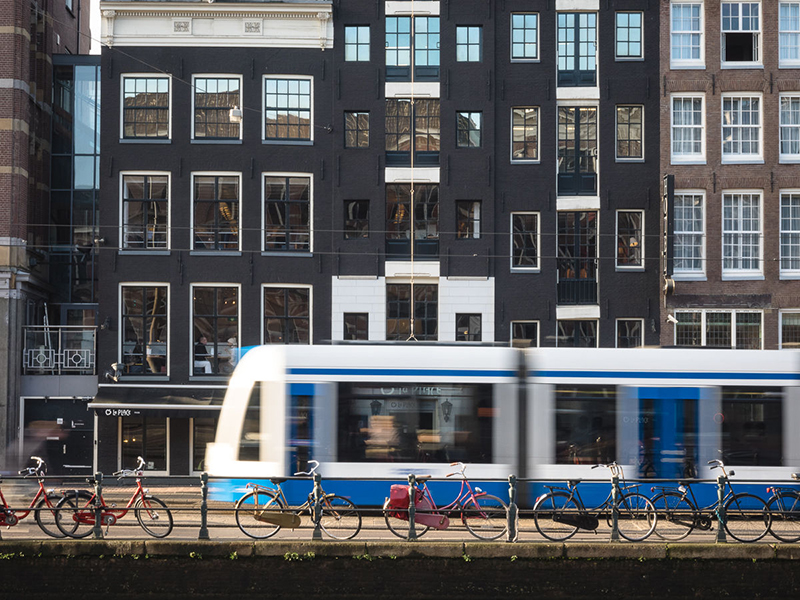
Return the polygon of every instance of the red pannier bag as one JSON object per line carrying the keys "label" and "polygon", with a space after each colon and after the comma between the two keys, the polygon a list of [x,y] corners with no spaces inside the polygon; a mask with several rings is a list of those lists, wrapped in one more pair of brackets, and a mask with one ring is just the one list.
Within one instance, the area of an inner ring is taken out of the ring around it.
{"label": "red pannier bag", "polygon": [[[449,525],[449,519],[447,516],[433,512],[433,507],[428,499],[418,487],[415,491],[415,507],[422,512],[417,512],[415,518],[415,522],[439,529],[446,529]],[[390,495],[385,505],[389,516],[405,521],[409,520],[408,514],[409,502],[409,486],[402,484],[392,484],[390,491]]]}

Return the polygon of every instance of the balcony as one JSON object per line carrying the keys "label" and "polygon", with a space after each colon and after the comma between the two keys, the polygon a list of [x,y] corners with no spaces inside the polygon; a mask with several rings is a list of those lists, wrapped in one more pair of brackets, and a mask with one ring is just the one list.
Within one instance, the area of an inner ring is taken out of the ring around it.
{"label": "balcony", "polygon": [[74,326],[29,326],[24,328],[24,343],[22,366],[24,375],[96,375],[96,327]]}

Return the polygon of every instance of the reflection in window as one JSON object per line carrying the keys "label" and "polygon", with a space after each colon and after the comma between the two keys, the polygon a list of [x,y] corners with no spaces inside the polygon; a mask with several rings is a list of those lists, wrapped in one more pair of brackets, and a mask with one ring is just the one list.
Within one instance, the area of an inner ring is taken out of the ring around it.
{"label": "reflection in window", "polygon": [[291,79],[267,78],[264,83],[265,97],[265,123],[264,140],[311,140],[311,79]]}
{"label": "reflection in window", "polygon": [[344,126],[345,134],[345,142],[344,144],[346,148],[365,148],[369,147],[369,112],[344,112],[345,122]]}
{"label": "reflection in window", "polygon": [[265,216],[264,235],[264,249],[268,251],[302,251],[306,252],[310,250],[310,191],[311,179],[307,177],[286,177],[264,176],[264,212]]}
{"label": "reflection in window", "polygon": [[123,375],[167,374],[167,343],[168,319],[167,286],[122,286],[122,297]]}
{"label": "reflection in window", "polygon": [[192,419],[192,461],[193,471],[198,472],[206,471],[205,458],[206,448],[207,444],[214,442],[217,424],[217,419],[209,417],[198,417]]}
{"label": "reflection in window", "polygon": [[619,319],[617,322],[617,348],[630,348],[641,347],[643,344],[643,323],[641,319]]}
{"label": "reflection in window", "polygon": [[477,148],[481,146],[482,112],[457,112],[457,147],[473,148]]}
{"label": "reflection in window", "polygon": [[239,250],[239,176],[194,176],[194,250]]}
{"label": "reflection in window", "polygon": [[456,341],[482,341],[482,314],[476,314],[456,313]]}
{"label": "reflection in window", "polygon": [[344,202],[344,238],[348,239],[369,238],[369,200],[352,200]]}
{"label": "reflection in window", "polygon": [[457,239],[479,239],[481,235],[481,201],[456,201],[456,232]]}
{"label": "reflection in window", "polygon": [[592,464],[609,463],[616,460],[616,391],[615,387],[556,386],[556,444],[555,451],[557,464]]}
{"label": "reflection in window", "polygon": [[534,321],[511,321],[511,347],[517,348],[538,347],[539,336],[538,331],[538,322]]}
{"label": "reflection in window", "polygon": [[193,321],[194,375],[215,374],[228,374],[232,373],[238,360],[238,316],[239,310],[238,287],[218,287],[194,286],[192,307]]}
{"label": "reflection in window", "polygon": [[169,212],[168,195],[168,177],[153,175],[124,175],[123,180],[123,248],[130,249],[167,249],[168,216]]}
{"label": "reflection in window", "polygon": [[784,399],[781,391],[769,391],[750,389],[722,388],[722,460],[728,465],[765,466],[783,466],[783,407]]}
{"label": "reflection in window", "polygon": [[310,288],[286,288],[264,287],[264,344],[310,344]]}
{"label": "reflection in window", "polygon": [[344,321],[344,327],[343,340],[368,340],[368,331],[369,317],[368,313],[344,313],[343,319]]}
{"label": "reflection in window", "polygon": [[384,384],[340,383],[338,393],[338,458],[344,462],[419,462],[448,463],[457,461],[475,463],[488,463],[492,461],[494,405],[491,385],[464,384],[460,385],[441,385],[398,383],[388,382]]}
{"label": "reflection in window", "polygon": [[167,471],[167,428],[168,418],[162,417],[137,415],[122,418],[121,443],[121,468],[132,469],[138,464],[138,457],[141,456],[145,460],[146,470]]}
{"label": "reflection in window", "polygon": [[[438,285],[387,284],[386,289],[387,304],[386,321],[386,340],[391,341],[405,341],[411,339],[415,339],[419,341],[438,339]],[[413,307],[413,336],[412,333],[412,305]],[[412,300],[412,286],[413,288],[413,303]]]}
{"label": "reflection in window", "polygon": [[169,137],[170,99],[169,86],[169,79],[164,77],[123,77],[123,138],[160,138],[164,139]]}
{"label": "reflection in window", "polygon": [[643,211],[617,211],[617,241],[618,249],[616,267],[643,267],[643,220],[644,216]]}
{"label": "reflection in window", "polygon": [[234,122],[231,118],[230,110],[235,107],[241,107],[240,92],[240,80],[236,78],[215,78],[199,77],[194,80],[194,132],[195,138],[204,139],[240,139],[240,122]]}

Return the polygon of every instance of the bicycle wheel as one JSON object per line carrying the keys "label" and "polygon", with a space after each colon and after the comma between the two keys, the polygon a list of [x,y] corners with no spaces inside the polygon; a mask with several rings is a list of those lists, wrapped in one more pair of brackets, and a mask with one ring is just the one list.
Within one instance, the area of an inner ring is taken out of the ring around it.
{"label": "bicycle wheel", "polygon": [[669,541],[677,541],[685,538],[693,531],[697,522],[697,512],[692,503],[679,492],[664,491],[651,499],[656,512],[656,521],[655,534],[662,539]]}
{"label": "bicycle wheel", "polygon": [[[384,505],[383,512],[387,527],[393,534],[402,539],[408,539],[409,527],[409,522],[406,514],[403,515],[406,519],[397,518],[395,515],[400,513],[396,510],[391,510],[387,508],[388,500]],[[415,522],[415,531],[417,539],[429,531],[429,526]]]}
{"label": "bicycle wheel", "polygon": [[490,540],[497,539],[507,531],[507,506],[503,500],[492,495],[483,495],[478,497],[474,497],[462,507],[462,518],[469,532],[479,539]]}
{"label": "bicycle wheel", "polygon": [[[54,494],[49,494],[40,498],[35,507],[35,521],[43,532],[49,536],[56,538],[62,538],[67,537],[60,530],[57,521],[61,513],[55,509],[62,496]],[[76,525],[73,520],[71,525],[67,523],[62,523],[67,529]]]}
{"label": "bicycle wheel", "polygon": [[322,504],[320,525],[323,531],[332,538],[342,540],[352,539],[359,533],[362,523],[361,517],[355,504],[348,499],[337,495],[327,495]]}
{"label": "bicycle wheel", "polygon": [[95,508],[93,500],[94,494],[84,490],[75,490],[66,493],[59,501],[56,506],[57,517],[55,521],[59,531],[67,537],[76,538],[85,538],[92,533],[95,523]]}
{"label": "bicycle wheel", "polygon": [[261,519],[269,517],[271,511],[278,512],[286,508],[277,493],[271,490],[253,490],[240,498],[235,505],[235,517],[237,525],[244,534],[255,539],[265,539],[274,535],[281,529],[280,525]]}
{"label": "bicycle wheel", "polygon": [[771,535],[780,541],[788,543],[793,543],[800,540],[800,496],[797,492],[785,491],[781,491],[772,496],[767,503],[768,508],[771,514],[771,518],[770,531]]}
{"label": "bicycle wheel", "polygon": [[584,513],[575,500],[566,493],[552,492],[540,497],[536,502],[533,509],[534,519],[537,531],[544,537],[553,541],[564,541],[572,537],[579,529],[575,523],[577,518]]}
{"label": "bicycle wheel", "polygon": [[163,538],[169,535],[173,528],[173,518],[170,511],[162,500],[149,495],[138,499],[134,506],[134,510],[137,519],[142,529],[150,535],[157,538]]}
{"label": "bicycle wheel", "polygon": [[618,503],[618,533],[625,539],[631,541],[642,541],[648,538],[654,531],[657,523],[656,511],[651,501],[644,495],[637,493],[623,494]]}
{"label": "bicycle wheel", "polygon": [[754,542],[763,538],[770,529],[771,515],[765,501],[759,497],[748,493],[739,493],[732,496],[725,504],[726,519],[725,528],[729,535],[740,542]]}

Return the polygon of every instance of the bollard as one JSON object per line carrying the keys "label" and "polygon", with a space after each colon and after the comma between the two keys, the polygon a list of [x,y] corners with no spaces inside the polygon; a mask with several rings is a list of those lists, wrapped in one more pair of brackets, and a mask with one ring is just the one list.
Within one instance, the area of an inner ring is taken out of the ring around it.
{"label": "bollard", "polygon": [[[102,483],[103,475],[101,472],[96,472],[94,478],[95,510],[95,515],[93,531],[93,539],[103,539],[102,527],[103,521]],[[78,504],[77,509],[81,508]]]}
{"label": "bollard", "polygon": [[409,524],[408,541],[417,541],[417,536],[415,526],[415,516],[416,512],[415,505],[416,479],[414,474],[408,474],[409,490],[409,495],[408,520]]}
{"label": "bollard", "polygon": [[508,476],[509,486],[509,503],[507,511],[507,536],[506,541],[510,543],[512,542],[516,542],[518,538],[518,531],[517,527],[518,519],[518,507],[516,502],[517,496],[517,478],[514,474]]}
{"label": "bollard", "polygon": [[723,501],[725,494],[725,490],[727,479],[725,475],[721,473],[717,479],[718,491],[717,489],[718,499],[717,507],[715,512],[718,520],[718,525],[715,542],[719,543],[723,543],[727,542],[726,532],[725,531],[726,515]]}
{"label": "bollard", "polygon": [[323,501],[321,481],[321,475],[317,473],[314,473],[313,478],[314,483],[313,494],[314,498],[313,517],[314,527],[312,535],[312,540],[322,540],[321,524],[322,501]]}
{"label": "bollard", "polygon": [[620,492],[619,483],[619,476],[615,474],[612,478],[612,505],[611,509],[612,513],[612,528],[610,541],[614,542],[620,540],[618,527],[619,507]]}
{"label": "bollard", "polygon": [[198,539],[205,540],[211,539],[210,538],[207,521],[208,505],[207,507],[208,495],[208,472],[203,472],[200,477],[201,481],[201,495],[200,518],[201,521]]}

